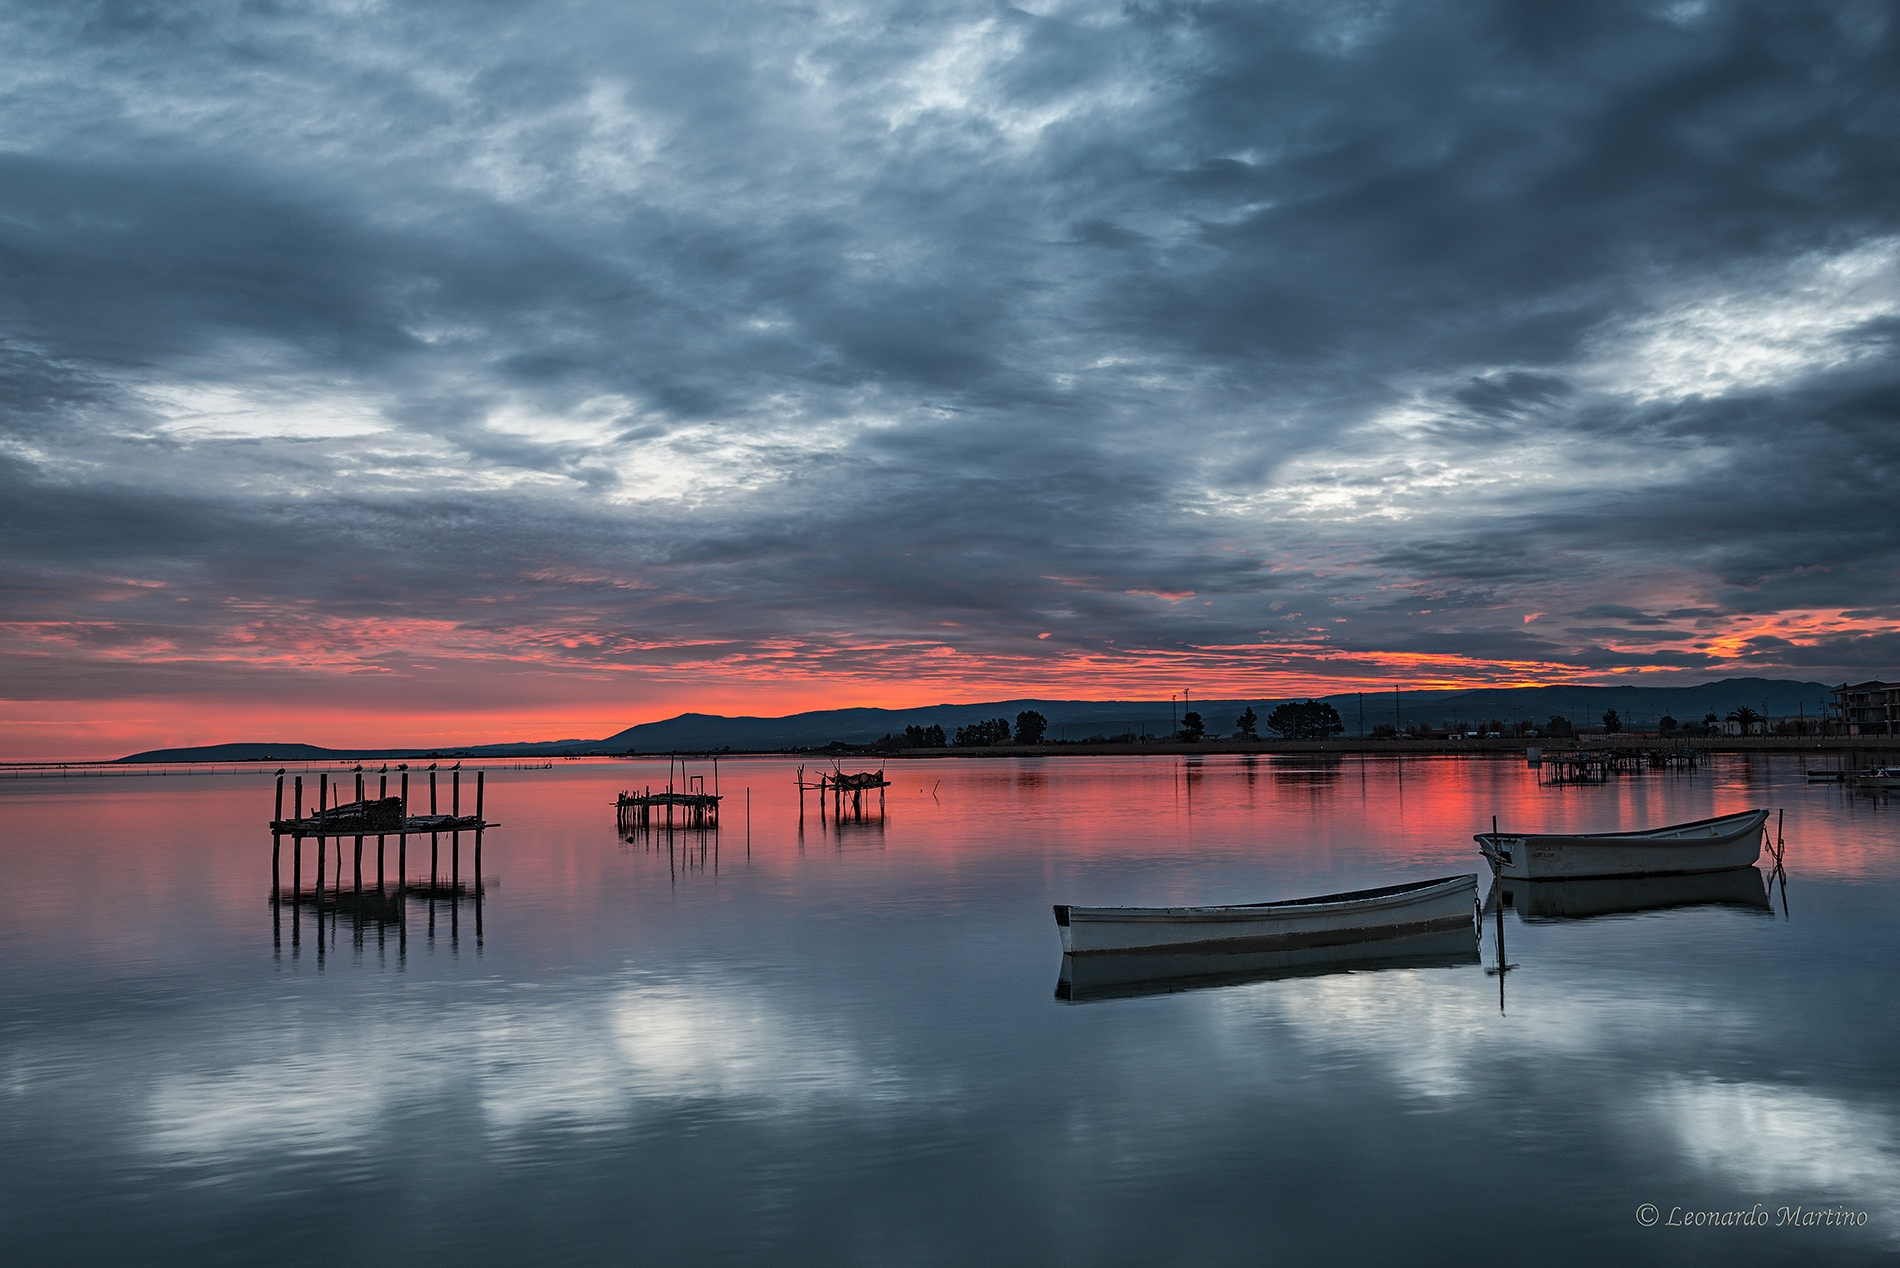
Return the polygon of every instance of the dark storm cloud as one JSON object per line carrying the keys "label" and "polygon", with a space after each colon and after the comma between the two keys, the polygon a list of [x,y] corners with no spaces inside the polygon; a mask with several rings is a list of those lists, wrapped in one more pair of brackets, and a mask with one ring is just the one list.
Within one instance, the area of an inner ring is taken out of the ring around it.
{"label": "dark storm cloud", "polygon": [[[1870,666],[1886,634],[1801,626],[1796,614],[1854,609],[1864,624],[1900,620],[1895,343],[1900,307],[1895,30],[1884,5],[1382,4],[654,6],[122,4],[18,6],[2,19],[15,73],[0,102],[0,444],[9,652],[46,693],[271,663],[355,666],[494,657],[571,671],[786,643],[863,668],[882,644],[1005,656],[1259,646],[1617,667],[1714,664],[1696,643],[1752,619],[1768,624],[1735,655],[1753,666]],[[427,621],[437,643],[376,647],[375,621]]]}

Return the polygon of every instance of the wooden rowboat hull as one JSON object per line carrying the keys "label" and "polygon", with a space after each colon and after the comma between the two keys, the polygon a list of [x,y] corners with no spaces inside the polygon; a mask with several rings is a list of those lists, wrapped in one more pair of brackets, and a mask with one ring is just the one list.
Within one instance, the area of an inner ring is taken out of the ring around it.
{"label": "wooden rowboat hull", "polygon": [[1759,809],[1700,821],[1635,832],[1591,834],[1476,834],[1475,840],[1499,877],[1522,880],[1660,876],[1722,871],[1755,865],[1760,855],[1762,832],[1769,810]]}
{"label": "wooden rowboat hull", "polygon": [[1077,957],[1107,954],[1170,954],[1188,951],[1204,954],[1226,954],[1294,951],[1384,940],[1424,933],[1475,929],[1477,876],[1466,875],[1284,902],[1219,906],[1157,908],[1056,906],[1054,910],[1064,952]]}

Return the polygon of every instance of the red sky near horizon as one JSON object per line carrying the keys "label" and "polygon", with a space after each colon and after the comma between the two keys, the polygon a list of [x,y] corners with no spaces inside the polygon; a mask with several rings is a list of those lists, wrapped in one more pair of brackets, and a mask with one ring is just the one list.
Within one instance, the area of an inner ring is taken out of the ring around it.
{"label": "red sky near horizon", "polygon": [[68,759],[234,740],[394,745],[597,737],[684,711],[756,714],[1013,698],[1285,697],[1341,690],[1770,677],[1826,682],[1900,677],[1900,215],[1890,194],[1891,142],[1861,121],[1900,114],[1885,36],[1788,7],[1741,21],[1721,9],[1553,28],[1549,43],[1499,14],[1206,6],[970,19],[958,6],[842,27],[819,9],[763,6],[748,17],[580,2],[567,26],[484,5],[418,25],[396,7],[328,16],[240,6],[199,15],[187,41],[165,26],[5,19],[17,126],[0,161],[0,757]]}

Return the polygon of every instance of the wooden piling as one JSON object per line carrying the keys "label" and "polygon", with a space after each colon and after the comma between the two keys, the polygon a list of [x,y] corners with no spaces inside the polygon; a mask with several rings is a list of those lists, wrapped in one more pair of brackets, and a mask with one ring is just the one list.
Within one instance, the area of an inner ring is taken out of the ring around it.
{"label": "wooden piling", "polygon": [[[377,889],[379,896],[383,893],[385,881],[385,835],[377,834]],[[386,768],[379,776],[379,800],[388,799],[388,782]]]}
{"label": "wooden piling", "polygon": [[[272,899],[274,903],[279,900],[281,888],[281,835],[273,830],[272,837],[273,863],[272,870]],[[281,822],[284,785],[284,776],[280,773],[276,778],[273,823]]]}
{"label": "wooden piling", "polygon": [[[300,901],[301,889],[301,867],[302,835],[297,833],[293,837],[293,902]],[[295,776],[294,810],[294,818],[302,820],[303,783],[302,776]],[[293,946],[298,935],[293,926]]]}
{"label": "wooden piling", "polygon": [[[321,924],[320,920],[322,907],[327,846],[326,840],[320,832],[317,839],[316,897],[319,916],[319,945],[321,948]],[[327,772],[320,775],[320,791],[318,813],[320,819],[327,806]]]}
{"label": "wooden piling", "polygon": [[482,924],[480,907],[482,887],[482,852],[484,813],[484,792],[485,772],[479,769],[476,773],[475,816],[477,823],[474,839],[474,879],[477,907],[477,939],[480,946]]}

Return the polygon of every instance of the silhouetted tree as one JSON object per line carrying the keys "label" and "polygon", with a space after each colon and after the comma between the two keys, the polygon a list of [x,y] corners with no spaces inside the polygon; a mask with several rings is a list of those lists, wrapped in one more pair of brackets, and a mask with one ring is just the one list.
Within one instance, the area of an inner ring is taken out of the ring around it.
{"label": "silhouetted tree", "polygon": [[1602,718],[1603,727],[1606,733],[1618,733],[1622,728],[1622,721],[1618,712],[1614,708],[1605,712]]}
{"label": "silhouetted tree", "polygon": [[957,728],[954,743],[958,746],[989,746],[1007,742],[1012,732],[1007,718],[999,717]]}
{"label": "silhouetted tree", "polygon": [[1326,703],[1311,699],[1303,702],[1287,702],[1277,706],[1266,718],[1266,726],[1284,738],[1299,740],[1324,739],[1343,732],[1344,726],[1335,708]]}
{"label": "silhouetted tree", "polygon": [[1395,739],[1399,736],[1396,727],[1392,724],[1379,723],[1375,725],[1370,732],[1370,738],[1383,739]]}
{"label": "silhouetted tree", "polygon": [[1238,734],[1249,739],[1257,738],[1257,727],[1259,719],[1250,704],[1236,720],[1235,724]]}
{"label": "silhouetted tree", "polygon": [[1574,737],[1576,728],[1566,718],[1560,715],[1551,715],[1545,729],[1547,734],[1554,737]]}
{"label": "silhouetted tree", "polygon": [[1751,734],[1759,725],[1765,722],[1764,716],[1748,706],[1741,706],[1727,714],[1726,720],[1738,726],[1740,734],[1745,735]]}
{"label": "silhouetted tree", "polygon": [[920,727],[915,724],[905,727],[904,738],[906,747],[923,748],[946,747],[946,735],[941,725],[934,724],[928,727]]}
{"label": "silhouetted tree", "polygon": [[1659,733],[1666,735],[1672,734],[1677,731],[1679,724],[1671,715],[1665,714],[1659,719],[1658,726]]}
{"label": "silhouetted tree", "polygon": [[1046,717],[1036,710],[1022,711],[1017,715],[1015,733],[1015,743],[1025,745],[1032,745],[1041,743],[1047,731],[1048,723]]}
{"label": "silhouetted tree", "polygon": [[1190,710],[1183,715],[1180,731],[1180,738],[1192,742],[1200,740],[1205,733],[1205,725],[1200,713]]}

